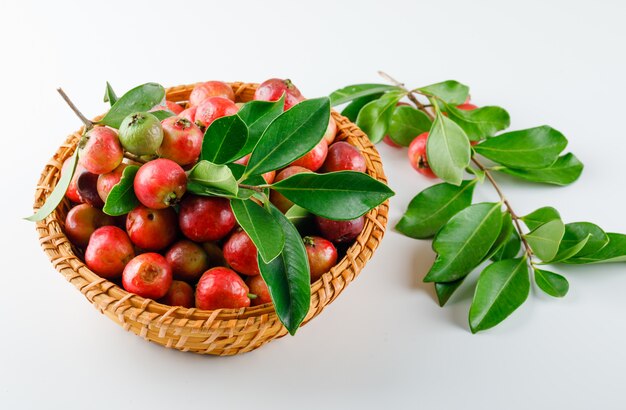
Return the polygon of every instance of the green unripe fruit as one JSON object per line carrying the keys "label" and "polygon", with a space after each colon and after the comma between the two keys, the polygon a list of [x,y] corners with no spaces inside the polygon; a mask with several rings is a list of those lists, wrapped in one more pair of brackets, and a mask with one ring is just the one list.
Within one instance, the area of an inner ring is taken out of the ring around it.
{"label": "green unripe fruit", "polygon": [[124,149],[133,154],[141,156],[154,154],[161,144],[163,139],[163,130],[160,122],[158,118],[152,114],[145,112],[129,114],[123,121],[119,129],[119,139]]}

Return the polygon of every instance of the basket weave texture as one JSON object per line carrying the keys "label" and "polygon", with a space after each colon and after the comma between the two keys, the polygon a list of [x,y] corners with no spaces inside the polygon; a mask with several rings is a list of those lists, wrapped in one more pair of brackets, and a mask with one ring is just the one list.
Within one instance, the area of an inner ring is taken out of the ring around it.
{"label": "basket weave texture", "polygon": [[[232,355],[250,351],[287,334],[271,304],[239,309],[222,309],[211,311],[168,306],[130,293],[114,283],[98,276],[85,265],[63,231],[65,218],[70,208],[69,200],[65,199],[54,212],[36,225],[42,247],[56,269],[90,301],[98,310],[126,329],[146,339],[170,348],[203,354],[222,355]],[[311,285],[311,305],[303,324],[314,318],[342,292],[348,284],[354,280],[370,258],[382,239],[387,222],[388,201],[367,213],[364,229],[339,263]],[[338,129],[337,140],[344,140],[360,149],[366,160],[368,175],[386,183],[380,156],[365,134],[345,117],[332,111]],[[58,181],[63,162],[73,154],[83,130],[81,129],[68,137],[45,167],[36,188],[34,208],[39,208],[43,205]],[[257,84],[236,82],[231,84],[239,103],[252,100]],[[176,102],[186,101],[195,84],[167,88],[167,99]]]}

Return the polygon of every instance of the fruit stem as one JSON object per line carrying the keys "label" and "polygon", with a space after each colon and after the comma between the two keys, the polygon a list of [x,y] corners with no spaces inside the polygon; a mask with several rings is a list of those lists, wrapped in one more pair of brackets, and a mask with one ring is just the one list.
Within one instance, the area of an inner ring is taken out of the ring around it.
{"label": "fruit stem", "polygon": [[427,110],[425,105],[418,100],[415,96],[414,92],[407,89],[404,84],[400,82],[386,73],[382,71],[378,71],[378,74],[395,85],[403,89],[407,93],[407,97],[412,101],[419,110],[424,112],[431,120],[434,120],[434,116]]}
{"label": "fruit stem", "polygon": [[249,299],[256,299],[258,296],[257,295],[252,293],[248,293],[247,295]]}
{"label": "fruit stem", "polygon": [[144,160],[138,156],[127,151],[124,151],[124,157],[136,163],[141,164],[145,164],[147,161]]}
{"label": "fruit stem", "polygon": [[511,216],[512,220],[524,247],[525,253],[531,266],[534,266],[533,257],[533,252],[525,238],[519,219],[520,219],[511,206],[508,200],[505,196],[500,187],[492,175],[489,169],[485,166],[472,155],[472,161],[479,169],[483,171],[486,177],[494,188],[507,209],[507,211]]}
{"label": "fruit stem", "polygon": [[57,88],[57,91],[68,105],[79,118],[83,123],[85,125],[86,131],[90,130],[94,125],[94,123],[85,117],[67,95],[63,90],[62,88]]}
{"label": "fruit stem", "polygon": [[265,187],[266,188],[270,186],[268,185],[263,185],[255,186],[256,185],[241,184],[240,182],[239,187],[241,188],[253,190],[257,192],[262,193]]}

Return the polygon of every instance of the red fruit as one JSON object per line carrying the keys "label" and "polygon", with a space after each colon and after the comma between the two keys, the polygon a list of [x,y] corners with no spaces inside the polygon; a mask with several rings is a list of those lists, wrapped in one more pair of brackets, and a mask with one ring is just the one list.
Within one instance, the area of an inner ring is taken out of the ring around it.
{"label": "red fruit", "polygon": [[71,208],[66,217],[65,226],[64,230],[69,240],[75,245],[82,248],[88,245],[89,239],[92,233],[97,229],[103,226],[115,224],[115,219],[111,216],[105,214],[100,210],[88,204],[81,204]]}
{"label": "red fruit", "polygon": [[198,242],[214,241],[219,240],[226,236],[233,228],[236,224],[236,220],[230,206],[229,200],[217,197],[206,197],[190,195],[184,198],[180,205],[179,218],[179,225],[184,235],[191,240]]}
{"label": "red fruit", "polygon": [[[79,162],[76,166],[72,179],[65,194],[66,197],[71,201],[75,203],[80,203],[84,202],[80,196],[77,189],[77,179],[82,173],[86,171],[84,167]],[[69,161],[73,158],[69,158],[64,161],[61,171],[62,176],[65,172],[69,172],[71,162]]]}
{"label": "red fruit", "polygon": [[242,165],[247,165],[249,161],[251,154],[248,154],[243,157],[235,161],[234,162],[234,163]]}
{"label": "red fruit", "polygon": [[256,295],[256,298],[251,299],[251,305],[256,306],[268,303],[272,303],[271,297],[267,285],[261,276],[262,275],[249,276],[251,277],[246,278],[245,282],[249,288],[249,293]]}
{"label": "red fruit", "polygon": [[190,281],[196,281],[209,267],[209,258],[207,254],[201,246],[189,240],[181,240],[172,245],[165,256],[172,269],[174,276],[183,280]]}
{"label": "red fruit", "polygon": [[140,205],[128,213],[126,221],[126,230],[132,242],[139,248],[143,250],[155,251],[163,249],[173,242],[176,237],[178,229],[178,218],[176,213],[173,208],[157,209],[150,209],[142,205]]}
{"label": "red fruit", "polygon": [[[281,212],[285,213],[294,203],[288,199],[278,192],[271,189],[270,196],[270,200]],[[305,172],[312,172],[308,169],[300,166],[293,166],[293,165],[284,169],[277,174],[273,182],[278,182],[287,178],[293,175]]]}
{"label": "red fruit", "polygon": [[345,244],[353,241],[360,233],[363,229],[365,221],[365,218],[362,216],[353,220],[341,221],[330,220],[322,217],[316,216],[316,223],[323,237],[332,242],[338,244]]}
{"label": "red fruit", "polygon": [[116,131],[107,127],[95,127],[89,131],[79,145],[80,155],[79,153],[80,161],[86,170],[95,174],[104,174],[113,171],[122,162],[123,156],[123,149]]}
{"label": "red fruit", "polygon": [[149,208],[156,209],[163,209],[180,201],[186,190],[187,177],[184,170],[172,160],[160,158],[149,162],[140,167],[134,179],[134,190],[137,197],[142,204]]}
{"label": "red fruit", "polygon": [[144,253],[133,258],[126,266],[123,271],[122,284],[125,290],[145,298],[158,299],[166,295],[172,283],[173,279],[171,268],[164,257],[157,253]]}
{"label": "red fruit", "polygon": [[179,114],[178,113],[178,117],[187,119],[188,120],[193,123],[195,123],[195,119],[197,108],[198,107],[191,107],[184,110]]}
{"label": "red fruit", "polygon": [[183,281],[173,280],[166,294],[159,302],[171,306],[181,306],[187,308],[192,308],[194,305],[194,292],[192,287],[187,283]]}
{"label": "red fruit", "polygon": [[238,108],[234,102],[228,99],[220,97],[210,97],[202,102],[197,108],[195,116],[195,123],[203,127],[207,127],[215,120],[221,117],[237,114]]}
{"label": "red fruit", "polygon": [[383,142],[392,147],[397,148],[401,148],[402,146],[396,143],[387,135],[383,138]]}
{"label": "red fruit", "polygon": [[428,164],[426,151],[427,141],[429,133],[425,132],[416,137],[409,146],[408,152],[409,160],[413,168],[425,176],[432,178],[436,178],[436,176],[431,169]]}
{"label": "red fruit", "polygon": [[203,242],[202,246],[204,250],[208,255],[209,267],[227,266],[226,260],[224,258],[222,248],[215,242]]}
{"label": "red fruit", "polygon": [[327,157],[322,168],[322,172],[330,172],[347,170],[351,170],[361,172],[366,172],[366,161],[359,149],[344,141],[333,143],[329,148]]}
{"label": "red fruit", "polygon": [[163,140],[160,147],[158,148],[157,153],[160,157],[172,160],[180,165],[187,165],[195,162],[198,158],[202,148],[203,134],[200,128],[185,118],[174,117],[170,117],[163,120],[161,123],[163,130]]}
{"label": "red fruit", "polygon": [[324,135],[323,138],[329,146],[334,142],[336,136],[337,130],[337,126],[335,121],[331,115],[328,126]]}
{"label": "red fruit", "polygon": [[322,275],[330,270],[337,262],[338,255],[335,246],[329,241],[323,238],[315,236],[308,236],[303,239],[307,254],[311,277],[311,282],[317,281]]}
{"label": "red fruit", "polygon": [[328,153],[328,146],[325,140],[322,139],[314,148],[302,157],[294,161],[289,165],[294,166],[300,166],[308,169],[312,171],[316,171],[323,165]]}
{"label": "red fruit", "polygon": [[223,308],[240,308],[250,306],[249,289],[242,279],[233,270],[222,267],[216,267],[205,272],[200,279],[196,287],[195,302],[197,309],[213,310]]}
{"label": "red fruit", "polygon": [[235,101],[235,96],[231,86],[221,81],[209,81],[195,85],[189,97],[189,105],[192,107],[201,105],[206,99],[213,97],[219,97]]}
{"label": "red fruit", "polygon": [[258,252],[256,247],[246,232],[242,230],[233,233],[226,242],[223,247],[223,255],[228,264],[238,273],[252,276],[260,274],[257,256]]}
{"label": "red fruit", "polygon": [[97,181],[96,185],[98,194],[104,203],[105,202],[112,188],[121,180],[124,169],[129,165],[122,163],[114,170],[106,174],[99,175]]}
{"label": "red fruit", "polygon": [[[276,171],[269,171],[271,172],[264,173],[262,176],[265,180],[267,184],[272,184],[274,180],[276,175]],[[250,158],[251,154],[249,154],[235,161],[234,162],[234,163],[242,165],[247,165]]]}
{"label": "red fruit", "polygon": [[76,186],[78,194],[83,201],[84,202],[98,208],[103,208],[104,204],[98,192],[97,185],[99,175],[86,171],[79,175],[76,182]]}
{"label": "red fruit", "polygon": [[119,277],[122,273],[126,265],[135,255],[133,246],[127,234],[120,228],[113,226],[104,226],[97,229],[92,233],[87,247],[85,253],[85,262],[88,268],[100,276],[106,279],[113,279]]}
{"label": "red fruit", "polygon": [[150,112],[158,111],[162,110],[166,111],[168,110],[175,114],[175,115],[179,115],[184,109],[183,107],[178,104],[171,101],[166,101],[164,105],[159,105],[150,110]]}
{"label": "red fruit", "polygon": [[467,102],[466,103],[459,105],[456,108],[463,110],[469,111],[474,110],[478,108],[479,107],[475,105]]}
{"label": "red fruit", "polygon": [[261,83],[255,92],[254,96],[254,100],[271,101],[278,101],[284,93],[285,97],[284,110],[287,110],[304,99],[297,87],[289,80],[278,79],[274,78]]}

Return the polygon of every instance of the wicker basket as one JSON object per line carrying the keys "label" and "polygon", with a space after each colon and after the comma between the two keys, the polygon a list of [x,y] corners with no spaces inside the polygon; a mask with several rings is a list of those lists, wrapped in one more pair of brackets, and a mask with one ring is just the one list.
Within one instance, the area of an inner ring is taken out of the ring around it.
{"label": "wicker basket", "polygon": [[[127,292],[115,284],[94,274],[76,254],[75,250],[63,232],[64,221],[71,204],[65,199],[50,216],[36,225],[42,247],[56,269],[88,299],[98,310],[128,330],[146,339],[167,347],[203,354],[222,355],[232,355],[251,351],[274,339],[284,336],[287,332],[276,315],[273,306],[269,304],[241,309],[223,309],[212,311],[167,306]],[[353,281],[370,258],[382,239],[387,221],[388,201],[367,213],[364,229],[341,261],[311,286],[311,305],[304,324],[314,318],[343,291],[348,284]],[[346,141],[360,149],[366,160],[368,174],[386,183],[380,156],[365,134],[345,117],[333,112],[338,128],[337,139]],[[73,153],[82,130],[69,136],[44,169],[36,189],[34,208],[41,207],[58,181],[62,164]],[[252,99],[257,84],[243,83],[231,83],[238,101],[245,102]],[[194,84],[174,87],[167,90],[167,99],[176,102],[187,101]]]}

